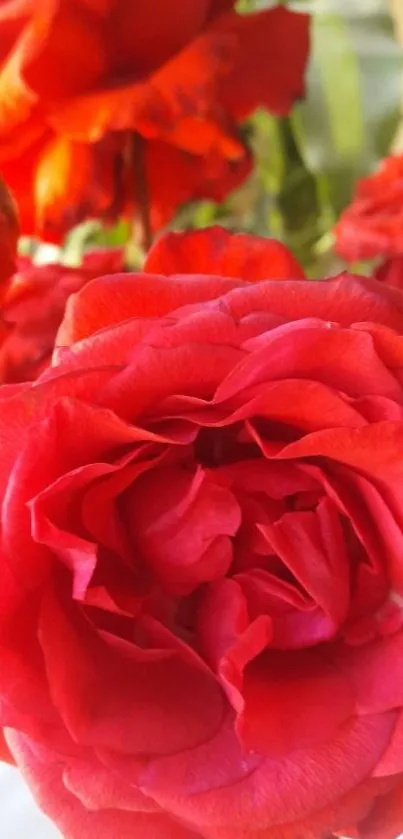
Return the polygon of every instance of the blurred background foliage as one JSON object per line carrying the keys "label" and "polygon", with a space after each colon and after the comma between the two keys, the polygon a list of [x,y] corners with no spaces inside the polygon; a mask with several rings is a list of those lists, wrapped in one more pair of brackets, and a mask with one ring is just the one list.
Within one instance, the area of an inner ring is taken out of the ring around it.
{"label": "blurred background foliage", "polygon": [[[335,273],[345,267],[332,251],[332,228],[341,211],[350,202],[356,180],[375,169],[380,159],[392,150],[403,150],[403,131],[401,120],[403,97],[403,0],[292,0],[289,5],[293,10],[312,13],[312,52],[307,78],[306,98],[296,106],[291,116],[285,119],[277,119],[264,112],[257,112],[244,129],[256,155],[255,169],[250,179],[224,203],[218,206],[208,202],[184,207],[171,226],[175,228],[198,228],[217,222],[229,228],[280,238],[292,249],[311,278]],[[66,245],[64,260],[73,264],[78,261],[84,245],[118,245],[126,241],[130,231],[124,223],[107,232],[96,223],[89,222],[72,231]],[[265,0],[240,0],[239,9],[244,12],[273,5]],[[134,245],[130,260],[134,266],[140,263],[141,255]],[[366,271],[366,265],[355,265],[355,270]],[[52,258],[47,249],[44,259]]]}

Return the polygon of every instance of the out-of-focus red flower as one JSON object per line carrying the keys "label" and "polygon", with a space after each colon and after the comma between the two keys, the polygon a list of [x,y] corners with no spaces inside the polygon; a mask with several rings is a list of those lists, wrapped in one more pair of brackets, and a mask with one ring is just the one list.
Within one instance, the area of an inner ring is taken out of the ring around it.
{"label": "out-of-focus red flower", "polygon": [[280,279],[289,277],[304,279],[304,271],[287,247],[277,240],[239,233],[235,235],[218,226],[206,229],[181,233],[170,233],[163,236],[156,242],[146,258],[145,270],[159,274],[169,275],[173,273],[188,274],[193,272],[195,264],[200,274],[215,274],[227,277],[250,278],[254,281],[270,278]]}
{"label": "out-of-focus red flower", "polygon": [[208,197],[219,201],[249,174],[251,160],[238,131],[238,124],[260,104],[279,114],[286,114],[296,98],[304,94],[303,76],[308,53],[308,15],[294,13],[281,6],[246,16],[234,12],[234,0],[169,0],[10,0],[0,6],[0,167],[20,203],[23,232],[56,239],[74,224],[91,215],[114,219],[121,213],[133,213],[145,202],[149,204],[152,230],[159,230],[183,201]]}
{"label": "out-of-focus red flower", "polygon": [[101,249],[88,252],[84,257],[80,268],[69,268],[61,264],[37,265],[24,258],[18,260],[18,270],[9,280],[0,309],[0,383],[13,383],[36,378],[49,361],[54,347],[55,338],[64,314],[66,303],[70,295],[76,292],[90,280],[96,277],[123,271],[123,255],[120,249]]}
{"label": "out-of-focus red flower", "polygon": [[370,176],[359,181],[353,201],[344,211],[335,228],[336,251],[349,262],[371,259],[382,256],[391,257],[403,255],[403,155],[397,155],[386,158],[377,172]]}
{"label": "out-of-focus red flower", "polygon": [[[322,839],[331,835],[353,835],[362,839],[396,839],[403,827],[403,293],[371,279],[344,275],[325,282],[278,280],[275,250],[273,278],[252,282],[256,249],[269,277],[273,245],[243,238],[232,241],[214,230],[199,267],[200,239],[196,234],[192,275],[181,273],[192,249],[188,236],[176,270],[170,238],[148,262],[173,274],[122,274],[95,280],[70,299],[50,367],[34,382],[0,388],[0,721],[14,757],[39,802],[68,839]],[[244,267],[243,278],[232,277],[231,262]],[[221,263],[228,276],[215,273]]]}

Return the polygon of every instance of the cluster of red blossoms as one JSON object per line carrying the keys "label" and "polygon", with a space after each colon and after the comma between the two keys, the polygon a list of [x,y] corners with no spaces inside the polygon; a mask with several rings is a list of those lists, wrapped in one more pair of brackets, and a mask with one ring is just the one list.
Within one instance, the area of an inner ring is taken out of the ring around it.
{"label": "cluster of red blossoms", "polygon": [[251,155],[241,136],[240,122],[260,105],[283,116],[304,92],[304,73],[308,52],[309,16],[291,12],[281,5],[251,15],[240,15],[234,10],[235,0],[78,0],[4,0],[0,5],[0,169],[18,201],[23,232],[56,241],[76,223],[90,216],[113,220],[123,215],[133,216],[147,202],[151,233],[161,228],[183,202],[204,198],[220,201],[245,178],[251,170]]}
{"label": "cluster of red blossoms", "polygon": [[[13,204],[5,191],[0,200],[0,755],[20,768],[39,804],[67,839],[378,839],[395,839],[403,830],[403,292],[389,281],[346,275],[311,283],[282,243],[216,229],[163,236],[148,253],[141,273],[126,272],[121,250],[89,251],[76,269],[59,264],[41,266],[15,255],[19,229]],[[152,232],[160,228],[184,199],[221,196],[245,176],[251,161],[239,131],[240,120],[261,103],[283,114],[303,89],[308,19],[279,7],[244,17],[235,13],[232,0],[119,0],[8,0],[0,5],[0,166],[19,201],[22,230],[58,238],[77,220],[93,215],[112,219],[149,208]],[[338,235],[355,213],[350,209],[340,224]],[[362,186],[368,200],[373,180]]]}

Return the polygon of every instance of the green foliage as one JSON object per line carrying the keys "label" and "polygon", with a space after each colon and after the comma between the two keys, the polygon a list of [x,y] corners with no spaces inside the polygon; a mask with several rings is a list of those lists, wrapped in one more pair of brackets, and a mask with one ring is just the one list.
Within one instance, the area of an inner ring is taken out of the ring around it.
{"label": "green foliage", "polygon": [[[294,10],[312,12],[312,53],[307,78],[306,98],[287,120],[277,120],[264,113],[257,113],[249,123],[257,158],[255,171],[250,181],[222,206],[203,205],[181,214],[180,223],[189,226],[200,226],[218,220],[231,228],[241,227],[261,235],[272,235],[281,238],[292,248],[311,276],[336,272],[345,266],[332,253],[332,227],[343,208],[350,202],[357,179],[373,170],[390,148],[399,122],[403,77],[403,54],[394,36],[393,23],[386,0],[294,0],[290,5]],[[243,0],[242,10],[273,5],[260,0]]]}

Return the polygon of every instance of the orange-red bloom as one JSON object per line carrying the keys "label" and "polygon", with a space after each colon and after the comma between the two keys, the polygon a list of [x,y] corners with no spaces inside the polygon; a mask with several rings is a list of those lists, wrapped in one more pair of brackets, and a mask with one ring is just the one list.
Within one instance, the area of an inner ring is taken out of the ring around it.
{"label": "orange-red bloom", "polygon": [[149,203],[153,231],[163,226],[182,202],[205,197],[220,200],[248,175],[251,158],[238,132],[237,124],[259,105],[283,115],[304,91],[303,77],[308,51],[308,15],[293,13],[281,6],[244,17],[235,13],[233,0],[144,0],[137,3],[120,0],[10,0],[0,10],[0,167],[20,203],[23,232],[38,232],[46,238],[58,238],[72,225],[90,215],[112,218]]}
{"label": "orange-red bloom", "polygon": [[1,312],[0,333],[0,383],[12,383],[34,379],[43,369],[50,359],[53,350],[55,338],[63,316],[67,300],[71,294],[77,292],[90,280],[99,276],[123,271],[123,253],[118,249],[89,251],[84,257],[82,265],[78,268],[70,268],[60,264],[36,265],[27,259],[19,259],[17,272],[11,277],[3,297]]}

